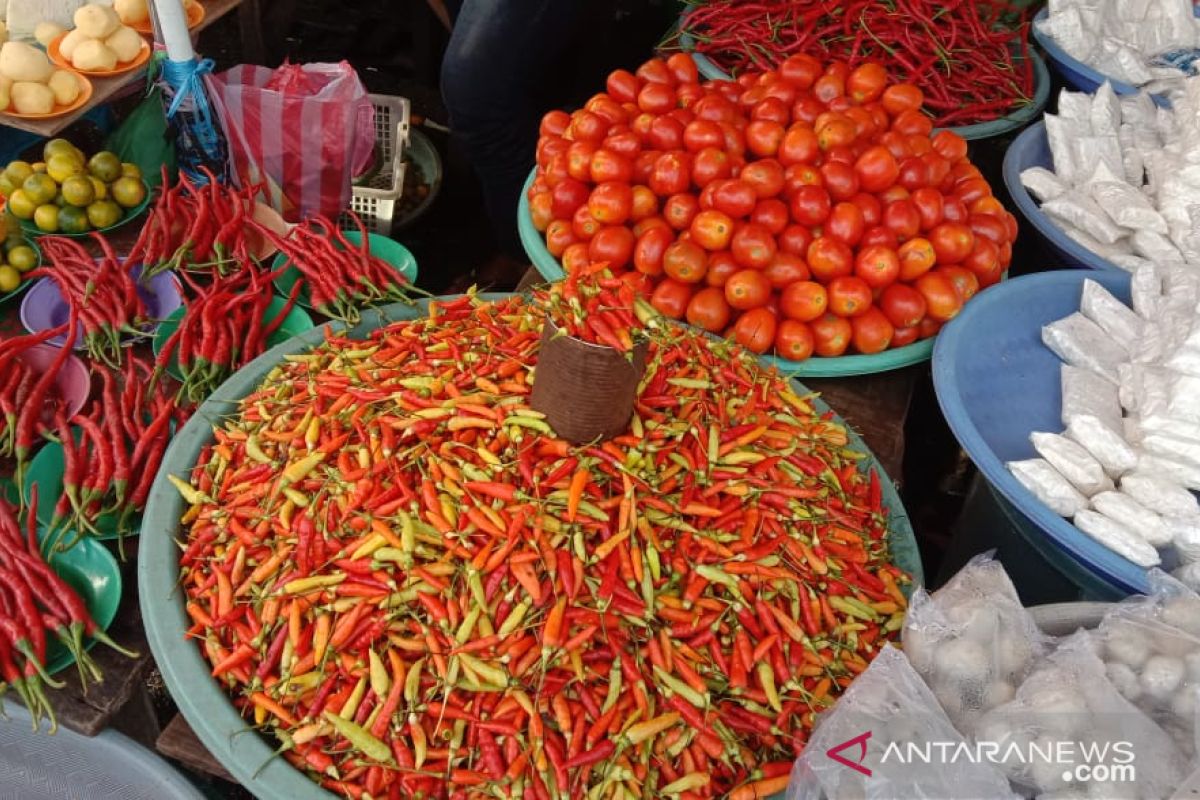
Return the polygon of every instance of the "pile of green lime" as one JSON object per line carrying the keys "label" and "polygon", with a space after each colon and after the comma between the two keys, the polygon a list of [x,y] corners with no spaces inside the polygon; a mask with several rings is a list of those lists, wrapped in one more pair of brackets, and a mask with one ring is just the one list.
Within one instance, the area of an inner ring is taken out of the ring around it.
{"label": "pile of green lime", "polygon": [[129,210],[138,207],[145,199],[147,190],[137,165],[122,162],[114,153],[102,150],[89,158],[66,139],[52,139],[43,147],[43,160],[32,164],[20,160],[9,163],[0,174],[0,195],[6,199],[8,211],[18,219],[30,222],[42,233],[79,234],[110,227],[121,221]]}
{"label": "pile of green lime", "polygon": [[39,259],[37,252],[27,239],[19,220],[6,211],[0,218],[0,280],[0,295],[6,295],[17,289],[23,281],[25,274],[32,270],[38,265]]}

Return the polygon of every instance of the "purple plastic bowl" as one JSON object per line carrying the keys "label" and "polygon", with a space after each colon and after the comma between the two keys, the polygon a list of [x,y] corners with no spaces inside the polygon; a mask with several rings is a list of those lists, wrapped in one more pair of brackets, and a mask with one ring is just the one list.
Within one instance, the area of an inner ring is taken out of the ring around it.
{"label": "purple plastic bowl", "polygon": [[[66,416],[70,418],[83,409],[91,389],[91,380],[86,366],[77,356],[69,355],[56,379],[56,388],[65,405]],[[39,375],[44,374],[59,354],[61,348],[46,344],[38,344],[22,352],[17,358]]]}
{"label": "purple plastic bowl", "polygon": [[[36,333],[65,324],[69,318],[69,308],[55,283],[49,278],[43,278],[33,285],[24,297],[20,309],[20,320],[29,333]],[[157,326],[157,321],[164,319],[183,304],[177,279],[170,273],[160,273],[151,278],[146,286],[138,282],[137,293],[146,307],[148,315],[155,322],[145,328],[147,333],[152,333]],[[61,335],[49,340],[50,345],[63,345],[67,336]],[[84,335],[78,333],[73,348],[82,349],[84,342]],[[140,265],[131,269],[131,274],[136,281],[140,273]]]}

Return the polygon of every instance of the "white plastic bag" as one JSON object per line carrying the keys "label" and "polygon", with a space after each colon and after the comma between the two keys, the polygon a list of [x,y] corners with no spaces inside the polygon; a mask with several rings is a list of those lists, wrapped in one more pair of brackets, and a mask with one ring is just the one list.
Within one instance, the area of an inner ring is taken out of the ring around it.
{"label": "white plastic bag", "polygon": [[1078,190],[1072,189],[1042,204],[1042,210],[1057,222],[1066,223],[1083,231],[1103,244],[1112,245],[1123,237],[1122,230],[1111,221],[1105,211],[1088,196]]}
{"label": "white plastic bag", "polygon": [[1061,181],[1068,185],[1075,183],[1078,170],[1074,160],[1074,150],[1071,144],[1073,133],[1071,129],[1072,125],[1056,115],[1047,113],[1043,117],[1055,173]]}
{"label": "white plastic bag", "polygon": [[1075,416],[1090,415],[1096,417],[1115,430],[1119,428],[1121,421],[1121,411],[1117,387],[1110,381],[1094,372],[1064,363],[1061,368],[1062,422],[1066,427]]}
{"label": "white plastic bag", "polygon": [[1168,477],[1136,471],[1122,477],[1119,490],[1143,505],[1156,511],[1167,517],[1184,517],[1200,515],[1200,504],[1194,495],[1178,483]]}
{"label": "white plastic bag", "polygon": [[1148,567],[1156,566],[1161,563],[1161,558],[1153,546],[1119,522],[1097,511],[1086,509],[1077,513],[1073,519],[1073,524],[1081,531],[1105,547],[1139,566]]}
{"label": "white plastic bag", "polygon": [[1084,282],[1080,303],[1081,312],[1119,343],[1124,342],[1127,352],[1131,343],[1137,339],[1144,325],[1138,315],[1097,282],[1087,278]]}
{"label": "white plastic bag", "polygon": [[1119,380],[1118,365],[1128,360],[1128,345],[1119,343],[1095,323],[1081,313],[1077,312],[1069,316],[1046,325],[1042,329],[1042,340],[1051,351],[1068,364],[1090,370],[1115,383]]}
{"label": "white plastic bag", "polygon": [[1128,443],[1115,431],[1107,426],[1096,417],[1083,415],[1073,418],[1067,427],[1066,435],[1085,447],[1101,464],[1112,478],[1118,477],[1134,469],[1138,462],[1138,455]]}
{"label": "white plastic bag", "polygon": [[1067,191],[1069,187],[1054,173],[1042,167],[1033,167],[1025,170],[1020,174],[1021,184],[1041,203],[1055,198]]}
{"label": "white plastic bag", "polygon": [[1030,440],[1038,454],[1048,462],[1082,494],[1089,497],[1113,489],[1113,483],[1100,464],[1087,450],[1077,443],[1058,434],[1035,432],[1030,434]]}
{"label": "white plastic bag", "polygon": [[1044,459],[1037,458],[1020,461],[1009,462],[1005,465],[1018,481],[1048,507],[1057,514],[1064,517],[1071,517],[1087,507],[1088,501],[1080,492]]}
{"label": "white plastic bag", "polygon": [[1106,491],[1091,497],[1092,509],[1115,521],[1139,536],[1154,548],[1160,550],[1167,548],[1172,542],[1173,536],[1171,531],[1160,516],[1127,495],[1114,491]]}

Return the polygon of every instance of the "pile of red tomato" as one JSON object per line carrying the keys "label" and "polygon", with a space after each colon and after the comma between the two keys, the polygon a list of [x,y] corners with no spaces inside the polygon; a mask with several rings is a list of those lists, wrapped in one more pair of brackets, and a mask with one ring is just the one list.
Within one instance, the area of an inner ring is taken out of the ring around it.
{"label": "pile of red tomato", "polygon": [[933,133],[920,90],[909,84],[888,84],[885,68],[868,62],[852,70],[838,61],[825,66],[805,54],[791,57],[775,71],[701,84],[690,56],[677,54],[609,75],[606,89],[576,112],[550,111],[541,122],[536,175],[528,196],[532,217],[548,248],[568,272],[590,263],[606,261],[665,315],[734,339],[757,354],[772,350],[790,360],[879,352],[935,335],[977,291],[998,282],[1010,263],[1018,225],[968,158],[966,141],[950,131]]}

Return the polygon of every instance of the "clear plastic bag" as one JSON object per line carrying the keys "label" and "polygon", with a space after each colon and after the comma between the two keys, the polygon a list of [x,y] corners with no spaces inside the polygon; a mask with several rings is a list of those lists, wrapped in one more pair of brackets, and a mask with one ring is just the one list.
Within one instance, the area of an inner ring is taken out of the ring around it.
{"label": "clear plastic bag", "polygon": [[[1029,794],[1070,791],[1083,792],[1083,796],[1119,800],[1167,796],[1185,775],[1185,757],[1156,723],[1120,694],[1094,650],[1089,632],[1080,631],[1064,640],[1021,685],[1013,701],[991,711],[980,721],[976,738],[1028,750],[1033,759],[1006,759],[1002,767],[1016,786]],[[1137,779],[1096,785],[1077,779],[1080,771],[1064,768],[1081,763],[1110,765],[1132,764]],[[1054,743],[1072,743],[1069,760]]]}
{"label": "clear plastic bag", "polygon": [[1123,231],[1111,221],[1105,211],[1089,197],[1078,190],[1070,190],[1043,204],[1042,210],[1057,221],[1066,223],[1083,231],[1096,240],[1111,246],[1123,237]]}
{"label": "clear plastic bag", "polygon": [[1082,494],[1089,497],[1113,489],[1113,483],[1100,464],[1087,450],[1077,443],[1058,434],[1035,432],[1030,434],[1030,440],[1038,454],[1048,462]]}
{"label": "clear plastic bag", "polygon": [[1103,546],[1134,563],[1143,567],[1152,567],[1161,564],[1161,559],[1156,549],[1123,524],[1095,510],[1085,509],[1075,514],[1072,521],[1076,528]]}
{"label": "clear plastic bag", "polygon": [[1069,316],[1043,326],[1041,337],[1046,346],[1067,364],[1090,370],[1116,384],[1119,380],[1118,365],[1128,360],[1127,346],[1120,343],[1079,311]]}
{"label": "clear plastic bag", "polygon": [[1070,125],[1057,115],[1047,113],[1043,117],[1053,162],[1054,171],[1060,180],[1069,185],[1076,181],[1078,171],[1074,158],[1074,150],[1071,144],[1073,133]]}
{"label": "clear plastic bag", "polygon": [[1166,236],[1170,231],[1167,222],[1141,191],[1123,182],[1096,182],[1090,186],[1092,199],[1107,213],[1114,223],[1124,228],[1135,231],[1145,229]]}
{"label": "clear plastic bag", "polygon": [[1082,415],[1092,415],[1116,430],[1121,422],[1121,406],[1117,387],[1110,381],[1094,372],[1064,363],[1061,368],[1062,423],[1066,427],[1074,417]]}
{"label": "clear plastic bag", "polygon": [[1105,288],[1091,279],[1086,279],[1083,287],[1080,307],[1083,314],[1098,325],[1118,342],[1132,342],[1139,337],[1144,323],[1135,312],[1115,297]]}
{"label": "clear plastic bag", "polygon": [[1048,640],[1024,609],[1003,566],[988,553],[974,558],[945,585],[930,596],[921,589],[915,592],[905,622],[902,641],[906,654],[958,729],[970,735],[979,717],[988,710],[1008,701],[1036,661],[1048,651]]}
{"label": "clear plastic bag", "polygon": [[1151,508],[1168,517],[1184,517],[1200,515],[1200,503],[1194,495],[1178,483],[1168,477],[1138,471],[1125,475],[1120,481],[1120,491],[1126,494],[1146,507]]}
{"label": "clear plastic bag", "polygon": [[1055,513],[1064,517],[1071,517],[1087,506],[1087,499],[1065,478],[1046,461],[1041,458],[1007,462],[1006,467],[1020,483]]}
{"label": "clear plastic bag", "polygon": [[1082,415],[1073,418],[1067,427],[1066,435],[1080,444],[1098,460],[1111,477],[1118,477],[1134,469],[1138,462],[1138,455],[1119,433],[1106,425],[1096,417]]}
{"label": "clear plastic bag", "polygon": [[1031,167],[1020,174],[1021,184],[1041,203],[1055,198],[1067,191],[1069,187],[1054,173],[1044,167]]}
{"label": "clear plastic bag", "polygon": [[967,741],[954,727],[930,691],[902,652],[886,644],[865,672],[857,677],[832,709],[822,714],[810,739],[794,766],[786,800],[941,800],[958,797],[1003,800],[1015,797],[1000,770],[993,765],[960,759],[935,765],[891,754],[893,747],[906,751],[913,747],[930,750],[932,743],[950,742],[952,746],[967,746]]}
{"label": "clear plastic bag", "polygon": [[1091,497],[1092,508],[1122,525],[1127,529],[1136,534],[1157,550],[1162,550],[1171,545],[1174,535],[1160,516],[1126,494],[1114,491],[1106,491]]}

